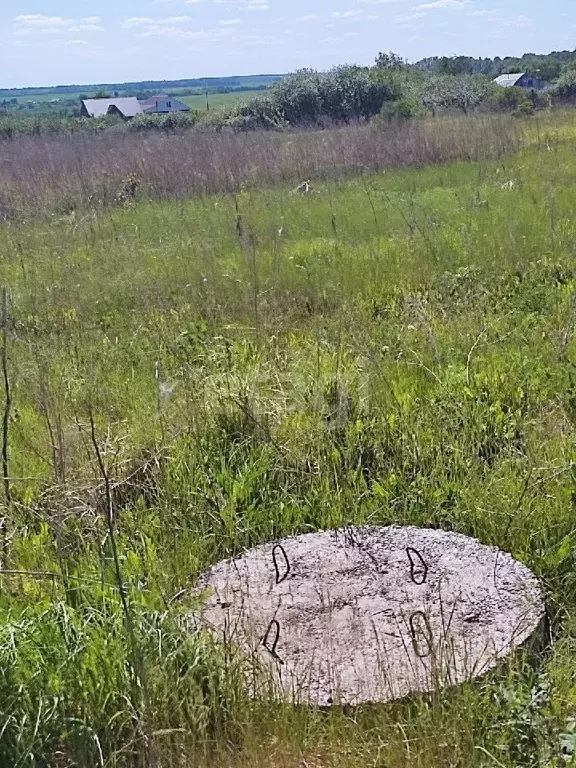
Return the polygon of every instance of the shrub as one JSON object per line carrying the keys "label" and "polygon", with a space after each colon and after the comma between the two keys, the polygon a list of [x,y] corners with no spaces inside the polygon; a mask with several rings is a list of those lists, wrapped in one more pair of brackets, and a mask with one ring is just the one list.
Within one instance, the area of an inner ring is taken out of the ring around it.
{"label": "shrub", "polygon": [[551,90],[551,96],[561,100],[574,100],[576,97],[576,68],[570,67],[565,70]]}
{"label": "shrub", "polygon": [[242,131],[253,130],[282,130],[288,127],[282,108],[273,99],[265,97],[257,97],[243,104],[235,105],[224,114],[224,125],[233,129]]}
{"label": "shrub", "polygon": [[534,113],[535,103],[533,98],[522,89],[513,87],[507,88],[498,87],[490,96],[490,104],[499,111],[508,112],[521,116],[526,116]]}
{"label": "shrub", "polygon": [[66,135],[82,133],[87,134],[94,134],[110,128],[117,129],[125,125],[120,118],[112,116],[105,117],[97,120],[74,117],[42,116],[0,115],[0,139],[12,139],[24,136],[45,136]]}
{"label": "shrub", "polygon": [[406,120],[425,116],[426,111],[421,101],[414,92],[408,92],[401,98],[393,101],[389,101],[384,104],[380,112],[379,118],[384,121],[401,120]]}
{"label": "shrub", "polygon": [[[346,123],[356,120],[367,120],[379,113],[384,103],[399,97],[402,93],[390,76],[377,68],[342,66],[323,74],[312,70],[301,70],[275,84],[264,97],[259,97],[220,113],[219,127],[229,126],[237,130],[262,129],[283,129],[289,126],[317,126],[332,122]],[[214,118],[208,118],[203,124],[214,124]]]}
{"label": "shrub", "polygon": [[127,124],[129,132],[163,131],[170,132],[189,129],[195,125],[199,119],[199,113],[195,111],[187,113],[177,113],[177,112],[165,114],[145,114],[137,116]]}

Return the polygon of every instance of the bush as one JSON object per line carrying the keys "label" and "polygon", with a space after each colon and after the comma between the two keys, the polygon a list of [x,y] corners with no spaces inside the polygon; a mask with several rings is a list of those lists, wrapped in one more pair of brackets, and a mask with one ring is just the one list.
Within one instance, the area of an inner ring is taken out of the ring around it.
{"label": "bush", "polygon": [[561,100],[570,101],[576,99],[576,68],[570,67],[563,72],[556,83],[550,91],[552,97]]}
{"label": "bush", "polygon": [[382,70],[362,67],[345,66],[336,68],[320,79],[320,93],[322,114],[338,122],[348,122],[352,120],[366,120],[375,116],[380,112],[385,103],[398,97],[400,93]]}
{"label": "bush", "polygon": [[163,131],[170,132],[189,129],[195,125],[199,119],[199,113],[195,111],[187,112],[177,112],[165,114],[145,114],[137,116],[127,124],[129,132]]}
{"label": "bush", "polygon": [[413,93],[407,93],[400,99],[386,102],[383,106],[380,112],[379,118],[384,121],[405,120],[425,116],[426,111],[420,99]]}
{"label": "bush", "polygon": [[511,113],[520,116],[527,116],[534,113],[535,105],[534,99],[522,89],[513,87],[507,88],[498,87],[490,97],[490,104],[499,111]]}
{"label": "bush", "polygon": [[204,113],[200,116],[199,127],[205,130],[217,130],[229,129],[240,132],[256,130],[285,130],[288,126],[282,113],[267,95],[254,98],[246,102],[234,104],[227,107]]}
{"label": "bush", "polygon": [[65,135],[82,133],[89,134],[95,134],[112,127],[124,126],[120,118],[112,116],[105,117],[97,120],[73,117],[40,116],[0,115],[0,139],[12,139],[23,136],[46,136]]}
{"label": "bush", "polygon": [[[290,126],[317,126],[332,122],[347,123],[356,120],[367,120],[381,112],[383,104],[400,96],[402,92],[394,83],[392,78],[376,68],[343,66],[323,74],[312,70],[301,70],[275,84],[264,97],[257,97],[248,102],[220,112],[218,127],[231,127],[236,130],[265,129],[284,129]],[[202,122],[214,125],[214,116]]]}

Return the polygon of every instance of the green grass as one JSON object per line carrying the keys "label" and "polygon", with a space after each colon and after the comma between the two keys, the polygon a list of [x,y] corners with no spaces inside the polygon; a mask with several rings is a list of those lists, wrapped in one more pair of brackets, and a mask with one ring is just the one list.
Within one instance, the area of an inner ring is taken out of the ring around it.
{"label": "green grass", "polygon": [[56,91],[43,90],[23,94],[18,92],[12,93],[9,91],[0,92],[0,101],[5,99],[10,100],[15,97],[20,104],[25,104],[30,101],[40,104],[45,104],[55,99],[59,99],[62,102],[70,100],[79,100],[82,94],[86,94],[86,91],[81,91],[66,93],[60,93]]}
{"label": "green grass", "polygon": [[[497,163],[464,163],[407,170],[315,185],[311,195],[299,196],[282,187],[172,203],[142,202],[105,212],[51,218],[35,225],[5,224],[0,231],[1,267],[10,290],[9,368],[13,391],[7,568],[23,574],[2,576],[0,646],[0,765],[144,765],[147,734],[161,766],[330,766],[558,768],[574,764],[576,700],[575,446],[576,442],[576,159],[570,139],[561,138]],[[387,707],[325,713],[247,701],[242,691],[243,662],[186,627],[195,575],[218,559],[282,535],[363,522],[419,524],[460,531],[507,550],[534,570],[546,589],[555,647],[534,667],[518,659],[487,679],[448,693]],[[126,638],[105,517],[104,486],[90,435],[90,413],[112,485],[118,549],[151,704],[146,712],[141,670]]]}
{"label": "green grass", "polygon": [[[73,100],[78,101],[82,95],[87,93],[87,91],[80,91],[63,94],[48,92],[39,92],[16,97],[21,105],[29,101],[33,101],[39,104],[46,104],[57,98],[62,102]],[[211,106],[215,108],[235,103],[239,100],[243,100],[262,93],[262,90],[248,90],[250,89],[228,93],[209,93],[209,98]],[[201,110],[206,108],[206,98],[205,93],[199,93],[196,95],[179,97],[184,103],[188,104],[191,108]],[[181,89],[172,89],[171,93],[177,97]],[[12,96],[3,96],[0,93],[0,101],[4,98],[12,98]]]}
{"label": "green grass", "polygon": [[[225,106],[229,106],[262,94],[262,90],[247,90],[245,91],[239,91],[228,93],[210,93],[208,97],[210,108],[214,109]],[[184,96],[180,99],[191,108],[200,111],[206,111],[206,94],[199,94],[194,96]]]}
{"label": "green grass", "polygon": [[79,101],[82,95],[86,95],[86,90],[62,94],[53,92],[40,92],[17,97],[20,104],[24,104],[29,101],[32,101],[41,104],[49,103],[55,99],[59,99],[60,102],[65,102],[70,100]]}

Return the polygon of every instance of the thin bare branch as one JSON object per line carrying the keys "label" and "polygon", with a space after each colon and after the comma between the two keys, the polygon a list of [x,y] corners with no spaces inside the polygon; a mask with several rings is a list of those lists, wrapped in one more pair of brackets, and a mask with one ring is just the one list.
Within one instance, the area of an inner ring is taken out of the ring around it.
{"label": "thin bare branch", "polygon": [[10,381],[8,362],[8,289],[3,286],[1,297],[2,345],[1,360],[5,397],[2,427],[2,467],[4,494],[6,508],[5,513],[0,522],[0,533],[2,541],[3,562],[5,562],[7,551],[7,520],[8,510],[11,504],[11,490],[9,464],[9,429],[12,404],[12,393]]}
{"label": "thin bare branch", "polygon": [[122,605],[128,639],[132,656],[133,670],[137,682],[142,692],[144,708],[144,730],[146,742],[147,762],[149,768],[155,768],[156,763],[153,751],[153,743],[151,729],[151,713],[150,702],[144,663],[137,641],[128,591],[124,582],[117,545],[115,526],[115,516],[111,482],[97,437],[94,418],[91,408],[89,413],[91,441],[104,484],[106,508],[106,519],[116,578]]}

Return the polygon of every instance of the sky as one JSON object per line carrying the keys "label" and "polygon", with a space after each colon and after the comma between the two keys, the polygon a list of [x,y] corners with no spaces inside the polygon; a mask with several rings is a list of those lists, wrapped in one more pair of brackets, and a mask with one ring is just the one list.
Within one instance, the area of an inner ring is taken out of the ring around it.
{"label": "sky", "polygon": [[321,69],[344,63],[371,64],[378,51],[395,51],[411,61],[432,55],[500,56],[576,48],[576,0],[370,0],[0,0],[0,87],[47,86],[61,84],[84,84],[266,73],[283,73],[306,67]]}

